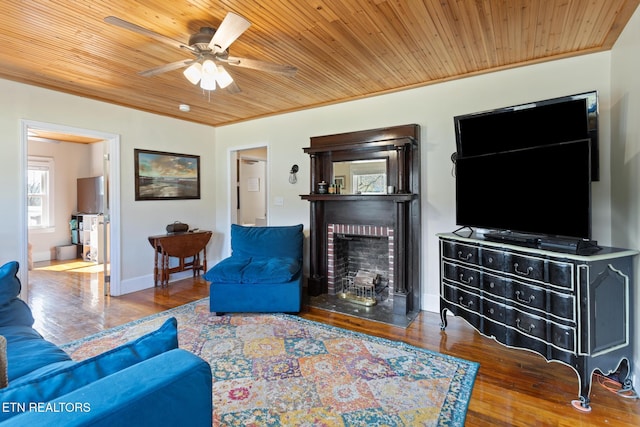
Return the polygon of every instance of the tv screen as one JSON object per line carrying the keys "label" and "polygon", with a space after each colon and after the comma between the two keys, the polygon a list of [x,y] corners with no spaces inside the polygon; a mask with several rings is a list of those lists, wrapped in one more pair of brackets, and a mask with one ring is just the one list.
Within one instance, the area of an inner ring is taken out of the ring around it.
{"label": "tv screen", "polygon": [[463,115],[454,117],[456,135],[457,157],[467,157],[533,147],[590,138],[592,142],[591,149],[592,172],[591,179],[595,181],[599,179],[598,144],[598,100],[596,91],[590,92],[476,113]]}
{"label": "tv screen", "polygon": [[485,229],[502,230],[539,235],[568,237],[584,239],[591,239],[591,217],[590,140],[581,140],[484,155],[458,158],[456,162],[456,220],[458,225]]}

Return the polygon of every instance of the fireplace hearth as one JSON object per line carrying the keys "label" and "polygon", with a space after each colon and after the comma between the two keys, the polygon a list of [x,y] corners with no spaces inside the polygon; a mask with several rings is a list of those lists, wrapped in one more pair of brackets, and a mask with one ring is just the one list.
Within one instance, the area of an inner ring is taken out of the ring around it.
{"label": "fireplace hearth", "polygon": [[[420,309],[420,211],[419,188],[420,183],[419,128],[416,124],[396,127],[311,138],[311,146],[304,151],[310,155],[311,165],[310,194],[300,196],[310,202],[310,275],[307,289],[311,305],[360,317],[406,326]],[[316,192],[319,183],[328,182],[340,190],[329,193]]]}

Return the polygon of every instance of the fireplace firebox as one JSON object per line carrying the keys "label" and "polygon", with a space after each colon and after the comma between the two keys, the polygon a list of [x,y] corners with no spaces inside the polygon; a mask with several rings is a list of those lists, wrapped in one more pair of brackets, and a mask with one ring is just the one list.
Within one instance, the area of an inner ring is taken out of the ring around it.
{"label": "fireplace firebox", "polygon": [[420,310],[420,181],[419,126],[414,124],[387,128],[316,137],[312,137],[310,147],[303,149],[310,157],[310,193],[300,196],[310,202],[310,275],[307,289],[310,296],[329,295],[375,309],[382,302],[391,308],[393,315],[404,317]]}

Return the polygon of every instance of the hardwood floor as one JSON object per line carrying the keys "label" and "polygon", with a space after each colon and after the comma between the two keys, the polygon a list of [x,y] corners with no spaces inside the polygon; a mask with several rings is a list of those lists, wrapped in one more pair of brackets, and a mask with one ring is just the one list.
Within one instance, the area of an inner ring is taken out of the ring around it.
{"label": "hardwood floor", "polygon": [[[568,367],[558,363],[548,363],[541,357],[527,351],[510,349],[480,335],[460,318],[450,318],[446,331],[441,332],[439,316],[435,313],[421,312],[411,325],[406,329],[317,309],[305,307],[300,315],[305,318],[390,339],[402,341],[415,346],[478,362],[480,367],[474,386],[466,420],[466,426],[640,426],[640,400],[623,398],[608,390],[594,377],[591,394],[592,409],[591,413],[581,413],[571,406],[570,401],[576,398],[578,390],[577,375]],[[168,288],[154,288],[118,297],[104,297],[99,273],[70,270],[63,273],[45,269],[47,263],[39,263],[29,274],[29,303],[36,319],[35,327],[44,337],[55,343],[60,344],[157,312],[208,296],[208,284],[200,278],[183,280],[171,283]]]}

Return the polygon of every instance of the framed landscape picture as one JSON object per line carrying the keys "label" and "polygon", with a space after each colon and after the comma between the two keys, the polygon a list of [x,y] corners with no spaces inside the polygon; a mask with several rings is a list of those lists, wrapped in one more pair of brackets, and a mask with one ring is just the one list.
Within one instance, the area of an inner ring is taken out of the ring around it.
{"label": "framed landscape picture", "polygon": [[200,156],[138,149],[134,149],[135,173],[135,200],[167,200],[190,199],[200,199]]}

